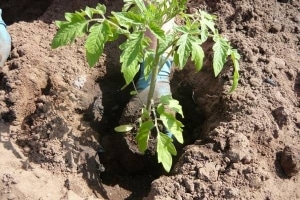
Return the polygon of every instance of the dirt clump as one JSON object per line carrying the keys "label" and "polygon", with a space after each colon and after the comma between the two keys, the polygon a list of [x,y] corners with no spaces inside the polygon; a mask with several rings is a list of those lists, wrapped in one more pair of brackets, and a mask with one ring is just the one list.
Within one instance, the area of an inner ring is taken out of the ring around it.
{"label": "dirt clump", "polygon": [[281,155],[280,162],[280,164],[283,170],[288,177],[296,176],[300,169],[300,153],[299,149],[295,148],[292,148],[288,146],[286,146],[283,151]]}

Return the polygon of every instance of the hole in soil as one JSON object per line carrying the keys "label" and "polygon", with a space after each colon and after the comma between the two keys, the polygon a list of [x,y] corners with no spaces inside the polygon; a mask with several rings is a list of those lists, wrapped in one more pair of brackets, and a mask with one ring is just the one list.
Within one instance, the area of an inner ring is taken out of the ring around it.
{"label": "hole in soil", "polygon": [[0,7],[2,10],[2,16],[7,25],[20,21],[27,21],[29,22],[35,20],[42,15],[51,4],[54,0],[43,0],[45,1],[37,0],[21,0],[23,1],[17,0],[0,0]]}
{"label": "hole in soil", "polygon": [[[120,86],[124,85],[124,81],[123,77],[119,72],[114,70],[120,66],[112,66],[107,68],[106,75],[97,81],[101,89],[102,95],[95,99],[94,103],[91,109],[93,113],[98,112],[101,118],[91,123],[91,127],[97,132],[99,133],[99,143],[104,150],[98,152],[100,162],[104,165],[105,171],[100,173],[101,182],[106,185],[114,186],[117,185],[127,190],[133,192],[125,199],[141,199],[149,193],[150,189],[151,183],[157,176],[151,175],[156,172],[149,173],[149,171],[140,171],[137,173],[131,173],[121,164],[127,161],[134,169],[138,164],[134,157],[127,153],[127,146],[122,143],[122,135],[114,132],[114,127],[118,126],[123,110],[131,97],[128,93],[134,88],[128,87],[123,90],[120,90]],[[86,120],[90,119],[89,115],[85,115]],[[142,160],[144,156],[138,157]]]}
{"label": "hole in soil", "polygon": [[[119,89],[121,84],[123,86],[123,76],[117,77],[114,75],[107,75],[110,73],[106,73],[106,77],[98,81],[103,95],[95,101],[101,103],[101,107],[93,105],[94,108],[101,108],[102,117],[100,121],[92,123],[92,128],[99,133],[100,139],[100,144],[103,148],[105,152],[99,152],[99,156],[100,162],[105,166],[105,172],[101,172],[101,178],[103,183],[109,185],[117,185],[115,184],[134,192],[128,199],[140,199],[149,192],[151,186],[151,182],[163,174],[167,175],[160,164],[157,164],[157,160],[156,155],[152,155],[148,154],[139,156],[129,153],[128,147],[122,135],[114,132],[114,127],[118,126],[123,110],[129,101],[131,97],[128,92],[134,88],[128,88],[124,91]],[[185,126],[184,130],[185,144],[183,145],[176,144],[178,153],[177,157],[173,157],[173,163],[176,163],[182,153],[182,148],[186,145],[194,143],[198,136],[199,130],[195,131],[195,129],[200,127],[205,120],[205,116],[199,112],[193,98],[193,87],[188,83],[180,80],[175,74],[171,82],[171,86],[173,93],[173,97],[179,101],[183,108],[184,118],[178,120],[182,121]],[[147,163],[147,166],[142,164]],[[179,85],[176,83],[181,82]]]}
{"label": "hole in soil", "polygon": [[[205,115],[198,109],[196,104],[194,101],[193,96],[194,91],[193,87],[190,83],[185,81],[181,81],[175,74],[171,82],[171,87],[173,92],[173,98],[177,99],[182,107],[184,116],[183,120],[178,117],[178,118],[184,125],[184,133],[183,131],[184,137],[185,145],[192,144],[199,137],[198,133],[195,132],[195,129],[201,127],[201,126],[205,120]],[[177,86],[177,83],[181,83],[179,84]]]}

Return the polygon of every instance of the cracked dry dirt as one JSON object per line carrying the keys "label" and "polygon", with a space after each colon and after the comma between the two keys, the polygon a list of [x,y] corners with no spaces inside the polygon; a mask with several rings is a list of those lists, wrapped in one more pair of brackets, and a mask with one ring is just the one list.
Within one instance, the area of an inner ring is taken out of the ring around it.
{"label": "cracked dry dirt", "polygon": [[[231,71],[226,68],[217,79],[212,76],[209,54],[202,72],[194,73],[191,63],[182,71],[176,71],[171,82],[173,94],[183,104],[186,144],[170,174],[162,174],[158,171],[149,172],[129,173],[120,166],[122,159],[122,150],[115,151],[119,146],[109,146],[107,140],[120,119],[122,111],[130,98],[125,91],[120,90],[124,83],[120,71],[118,42],[110,44],[96,67],[91,69],[87,66],[82,40],[77,40],[75,44],[54,50],[49,47],[56,30],[54,21],[63,19],[64,12],[95,5],[97,1],[71,1],[61,0],[45,1],[29,0],[25,1],[9,0],[0,0],[4,20],[8,23],[13,45],[10,58],[0,72],[0,199],[42,200],[70,199],[109,199],[113,200],[126,199],[175,199],[179,200],[202,199],[263,199],[267,200],[300,199],[300,46],[300,0],[262,0],[189,0],[189,12],[196,8],[201,8],[219,17],[217,25],[221,33],[227,37],[241,54],[240,73],[241,77],[238,89],[230,96],[226,92],[230,87]],[[122,2],[112,0],[108,10],[120,10]],[[101,155],[106,171],[100,172],[97,150]],[[99,144],[104,145],[104,150],[99,148]]]}

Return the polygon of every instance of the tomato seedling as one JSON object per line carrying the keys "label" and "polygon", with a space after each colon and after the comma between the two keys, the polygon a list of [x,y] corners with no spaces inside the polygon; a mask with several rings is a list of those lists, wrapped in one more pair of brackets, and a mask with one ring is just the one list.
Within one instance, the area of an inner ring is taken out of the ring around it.
{"label": "tomato seedling", "polygon": [[[169,172],[172,165],[172,156],[177,154],[176,149],[173,143],[173,137],[180,143],[184,143],[182,133],[183,124],[175,118],[175,114],[178,113],[183,117],[182,109],[178,101],[174,99],[169,95],[165,96],[161,96],[158,104],[153,100],[157,75],[168,60],[172,57],[175,65],[180,69],[185,66],[189,58],[194,62],[196,71],[201,70],[205,54],[201,45],[210,38],[214,41],[213,50],[213,67],[214,75],[218,77],[229,57],[232,61],[233,65],[233,83],[230,92],[234,91],[237,87],[239,76],[239,62],[240,56],[227,39],[220,35],[215,27],[216,16],[210,14],[202,10],[198,10],[191,14],[185,13],[187,0],[149,0],[145,1],[141,0],[124,0],[124,5],[121,12],[111,12],[110,16],[106,17],[106,7],[100,3],[94,8],[87,7],[83,10],[77,11],[73,13],[65,13],[65,21],[55,21],[59,29],[53,39],[51,46],[54,48],[72,43],[78,37],[86,36],[85,44],[87,61],[90,66],[94,66],[97,62],[102,54],[105,46],[108,42],[114,41],[122,35],[126,37],[126,41],[120,45],[121,53],[120,57],[121,69],[125,80],[126,86],[133,82],[134,78],[140,69],[140,63],[144,63],[143,72],[145,77],[151,76],[150,87],[146,104],[142,109],[141,115],[139,119],[140,124],[136,138],[138,144],[139,150],[143,153],[147,150],[149,137],[153,131],[158,143],[156,147],[158,162],[162,164],[165,170]],[[163,25],[175,17],[180,23],[174,24],[171,31],[167,33],[162,30]],[[155,37],[157,45],[155,49],[148,48],[152,40],[145,34],[148,29]],[[131,131],[132,125],[121,125],[114,130],[121,132]],[[159,127],[159,123],[162,123],[168,131],[172,133],[172,137],[163,132]]]}

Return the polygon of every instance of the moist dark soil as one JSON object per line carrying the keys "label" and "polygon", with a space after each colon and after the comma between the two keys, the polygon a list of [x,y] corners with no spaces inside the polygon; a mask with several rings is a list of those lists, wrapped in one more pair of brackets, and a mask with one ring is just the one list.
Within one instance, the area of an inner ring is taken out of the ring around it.
{"label": "moist dark soil", "polygon": [[[123,135],[114,132],[114,128],[120,123],[124,109],[130,111],[131,87],[121,90],[124,82],[120,69],[119,57],[120,53],[118,46],[125,39],[109,44],[100,60],[94,68],[89,68],[85,58],[84,39],[77,39],[74,44],[53,50],[50,45],[57,30],[54,20],[63,20],[65,12],[73,12],[86,6],[95,6],[98,2],[94,0],[73,1],[61,0],[38,1],[34,0],[0,0],[0,7],[12,38],[12,48],[10,57],[0,72],[0,199],[109,199],[113,200],[126,199],[266,199],[300,199],[300,98],[300,2],[295,0],[268,0],[264,1],[252,0],[210,0],[189,0],[188,5],[188,13],[200,8],[218,16],[217,26],[221,34],[227,37],[241,55],[239,86],[235,92],[228,94],[232,83],[231,63],[229,63],[218,77],[214,77],[212,70],[212,53],[209,46],[205,47],[206,56],[203,69],[196,74],[193,64],[189,63],[182,71],[175,70],[171,80],[171,87],[174,98],[179,100],[183,108],[185,118],[183,119],[185,144],[178,147],[179,155],[174,158],[174,165],[170,174],[163,172],[161,165],[157,164],[155,155],[149,153],[143,156],[135,148],[134,141]],[[122,0],[101,2],[106,4],[109,11],[122,9]],[[134,108],[131,116],[135,116]]]}

